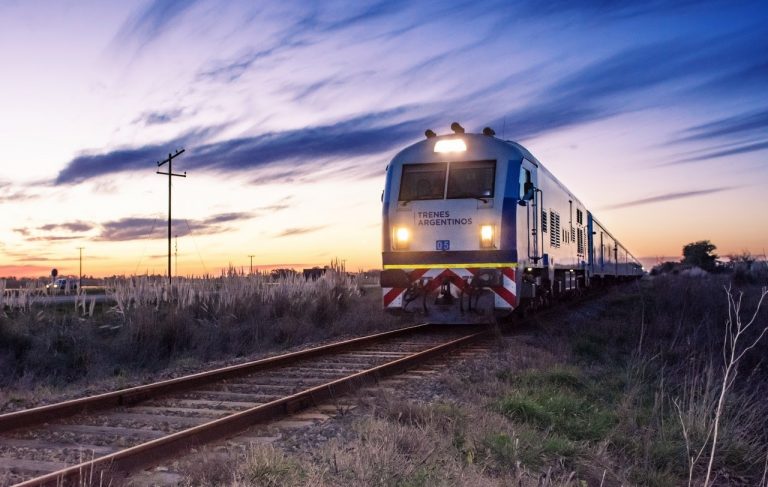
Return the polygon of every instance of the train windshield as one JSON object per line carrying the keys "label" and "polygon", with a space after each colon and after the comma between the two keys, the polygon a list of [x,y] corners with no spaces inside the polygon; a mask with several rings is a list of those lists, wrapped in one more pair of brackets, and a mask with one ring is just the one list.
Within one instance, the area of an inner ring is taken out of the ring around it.
{"label": "train windshield", "polygon": [[428,164],[411,164],[403,165],[399,196],[400,201],[443,199],[447,167],[447,163],[432,163]]}
{"label": "train windshield", "polygon": [[451,199],[466,198],[492,198],[494,194],[495,168],[495,161],[472,161],[470,162],[454,162],[450,164],[447,191],[447,198]]}

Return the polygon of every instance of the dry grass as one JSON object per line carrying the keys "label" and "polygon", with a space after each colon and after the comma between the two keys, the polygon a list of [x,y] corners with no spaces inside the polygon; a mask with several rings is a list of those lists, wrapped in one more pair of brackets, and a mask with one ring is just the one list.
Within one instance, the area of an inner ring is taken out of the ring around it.
{"label": "dry grass", "polygon": [[96,308],[96,313],[88,303],[58,307],[22,306],[0,312],[0,367],[4,372],[0,378],[0,409],[14,408],[9,402],[31,400],[29,390],[107,379],[117,382],[130,382],[132,377],[182,367],[188,369],[216,360],[251,357],[346,335],[355,335],[402,326],[404,321],[381,313],[380,294],[374,289],[366,293],[341,269],[333,269],[317,280],[290,277],[274,281],[267,276],[247,276],[229,273],[215,279],[197,280],[179,280],[170,288],[164,280],[137,278],[111,283],[109,288],[117,303],[112,307]]}
{"label": "dry grass", "polygon": [[[712,439],[713,422],[723,377],[722,348],[728,311],[722,277],[671,276],[613,289],[605,296],[564,312],[539,316],[535,322],[505,338],[487,357],[454,367],[436,386],[437,401],[417,390],[386,393],[367,401],[362,413],[343,417],[340,435],[316,449],[307,448],[299,454],[284,454],[299,482],[315,485],[384,485],[399,486],[482,485],[614,486],[625,485],[670,486],[704,484],[709,448],[694,462],[689,459]],[[720,435],[713,463],[713,485],[758,485],[765,476],[768,454],[768,403],[764,402],[768,375],[761,350],[751,350],[738,365],[737,379],[731,385],[720,420]],[[745,312],[754,307],[759,288],[745,287]],[[768,326],[765,311],[756,323]]]}

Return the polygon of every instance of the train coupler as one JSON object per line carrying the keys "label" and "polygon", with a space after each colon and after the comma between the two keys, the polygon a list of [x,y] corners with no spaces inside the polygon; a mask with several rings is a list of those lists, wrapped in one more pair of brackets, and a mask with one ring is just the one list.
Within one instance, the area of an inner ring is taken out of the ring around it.
{"label": "train coupler", "polygon": [[454,299],[451,293],[451,284],[450,279],[444,278],[441,284],[439,293],[435,300],[435,305],[452,305]]}

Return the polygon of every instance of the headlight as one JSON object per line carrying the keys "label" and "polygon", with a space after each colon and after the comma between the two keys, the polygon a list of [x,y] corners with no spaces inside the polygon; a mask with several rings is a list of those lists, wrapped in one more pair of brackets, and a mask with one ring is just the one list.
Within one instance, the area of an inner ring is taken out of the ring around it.
{"label": "headlight", "polygon": [[434,153],[447,153],[462,152],[466,152],[467,148],[466,143],[461,139],[444,139],[436,142],[434,148]]}
{"label": "headlight", "polygon": [[404,227],[394,227],[394,249],[399,250],[408,249],[411,237],[409,228]]}
{"label": "headlight", "polygon": [[493,225],[481,225],[480,232],[480,240],[481,248],[494,248],[494,229]]}

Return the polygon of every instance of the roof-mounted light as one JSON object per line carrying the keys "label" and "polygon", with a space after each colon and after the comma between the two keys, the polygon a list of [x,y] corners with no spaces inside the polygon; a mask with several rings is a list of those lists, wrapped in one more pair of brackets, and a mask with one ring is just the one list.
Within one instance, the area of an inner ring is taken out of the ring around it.
{"label": "roof-mounted light", "polygon": [[444,153],[465,152],[467,149],[465,142],[461,139],[443,139],[436,142],[434,148],[434,153]]}

